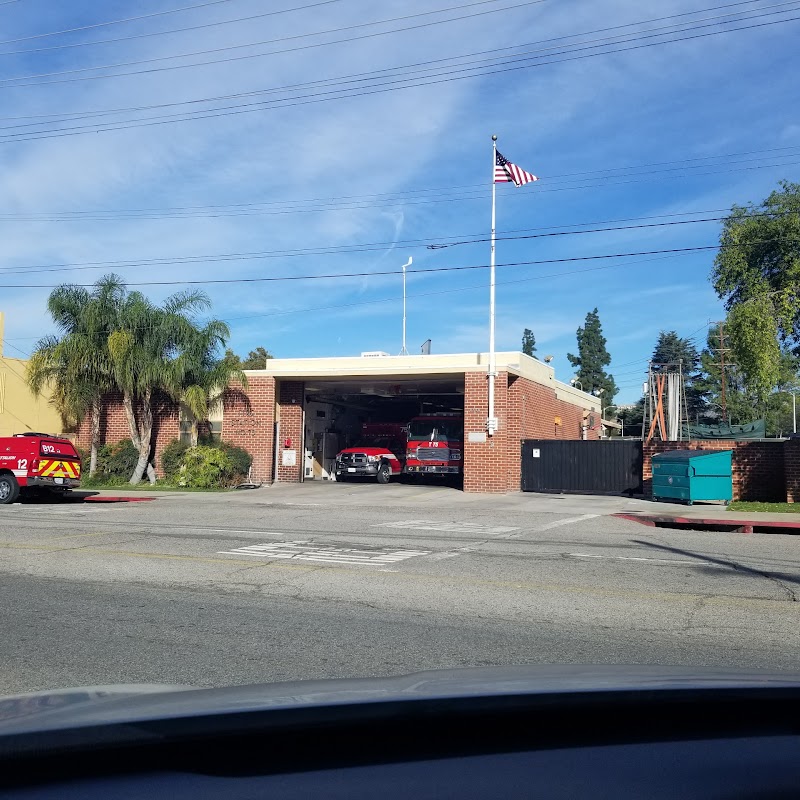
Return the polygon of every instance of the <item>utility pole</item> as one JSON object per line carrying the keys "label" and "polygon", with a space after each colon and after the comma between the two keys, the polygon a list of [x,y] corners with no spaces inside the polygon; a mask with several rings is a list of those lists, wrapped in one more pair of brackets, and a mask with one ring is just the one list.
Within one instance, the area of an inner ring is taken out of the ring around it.
{"label": "utility pole", "polygon": [[727,420],[726,393],[725,360],[725,354],[729,349],[725,348],[724,339],[724,321],[718,322],[719,330],[719,347],[715,350],[720,353],[721,387],[721,407],[722,419],[723,425]]}

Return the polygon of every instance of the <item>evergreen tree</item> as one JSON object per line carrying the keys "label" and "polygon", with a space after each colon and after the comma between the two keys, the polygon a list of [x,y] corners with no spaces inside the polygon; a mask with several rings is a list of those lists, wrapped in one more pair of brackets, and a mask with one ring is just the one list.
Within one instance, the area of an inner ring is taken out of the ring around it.
{"label": "evergreen tree", "polygon": [[679,337],[675,331],[661,331],[653,352],[652,361],[654,371],[674,372],[678,370],[679,365],[683,375],[689,421],[696,421],[705,411],[705,394],[698,382],[699,377],[700,355],[691,340]]}
{"label": "evergreen tree", "polygon": [[522,352],[527,355],[533,357],[536,350],[536,341],[533,332],[526,327],[523,332],[522,341]]}
{"label": "evergreen tree", "polygon": [[606,372],[605,367],[610,363],[611,358],[606,347],[606,340],[602,333],[602,328],[597,307],[587,314],[584,326],[578,328],[577,335],[578,355],[566,354],[572,366],[577,368],[577,377],[584,391],[594,393],[598,390],[602,390],[601,398],[603,406],[611,404],[618,391],[613,376]]}
{"label": "evergreen tree", "polygon": [[272,354],[262,346],[259,347],[249,352],[247,358],[241,361],[241,369],[265,369],[267,360],[273,358]]}

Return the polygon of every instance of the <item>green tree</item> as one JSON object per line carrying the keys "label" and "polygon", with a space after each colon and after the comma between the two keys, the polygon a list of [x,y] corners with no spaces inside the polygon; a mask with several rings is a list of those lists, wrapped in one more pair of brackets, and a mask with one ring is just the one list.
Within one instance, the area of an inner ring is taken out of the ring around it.
{"label": "green tree", "polygon": [[232,367],[241,368],[241,359],[230,347],[226,348],[223,356],[223,360],[230,364]]}
{"label": "green tree", "polygon": [[[223,345],[227,336],[227,326],[214,320],[199,328],[194,319],[195,314],[210,308],[210,301],[203,292],[191,291],[174,294],[161,306],[156,306],[139,292],[128,292],[121,301],[116,329],[108,336],[108,348],[111,355],[115,383],[123,398],[123,404],[133,443],[140,454],[130,482],[136,485],[146,472],[151,483],[155,483],[155,471],[151,460],[154,411],[162,400],[181,401],[188,389],[197,385],[203,364],[201,357],[204,345],[210,348]],[[192,404],[199,410],[196,391],[192,389]]]}
{"label": "green tree", "polygon": [[618,391],[616,384],[612,375],[606,372],[605,367],[610,363],[611,358],[606,347],[606,340],[602,333],[602,328],[597,308],[587,314],[584,326],[577,329],[577,335],[578,355],[566,354],[572,366],[577,368],[577,377],[584,391],[595,393],[601,389],[602,406],[611,404]]}
{"label": "green tree", "polygon": [[37,397],[47,386],[52,391],[55,404],[64,419],[77,422],[88,413],[91,419],[90,436],[91,441],[89,475],[96,472],[100,437],[100,421],[102,396],[114,388],[113,367],[107,344],[109,332],[115,326],[119,303],[124,292],[124,286],[116,276],[106,276],[96,283],[92,293],[79,286],[64,285],[55,289],[48,298],[48,310],[59,331],[58,335],[45,337],[37,343],[27,368],[27,383]]}
{"label": "green tree", "polygon": [[[694,415],[690,414],[690,423],[705,423],[714,424],[720,422],[722,415],[722,379],[720,357],[720,331],[718,325],[711,325],[708,330],[706,346],[700,355],[700,371],[694,387],[704,396],[704,408],[695,410]],[[725,404],[727,421],[732,424],[743,424],[751,422],[760,416],[758,399],[753,392],[749,390],[737,365],[733,360],[728,359],[725,370]],[[726,334],[726,348],[728,343]]]}
{"label": "green tree", "polygon": [[533,357],[537,349],[535,337],[531,329],[525,328],[522,337],[522,352],[527,355]]}
{"label": "green tree", "polygon": [[241,370],[250,369],[248,370],[264,369],[266,365],[266,361],[273,358],[273,355],[262,346],[259,347],[249,352],[247,358],[241,362]]}
{"label": "green tree", "polygon": [[677,371],[679,367],[683,375],[687,409],[690,420],[694,420],[705,411],[705,399],[703,390],[697,382],[699,378],[700,354],[690,339],[679,337],[676,331],[665,331],[661,330],[653,352],[651,360],[654,371]]}
{"label": "green tree", "polygon": [[734,358],[740,369],[743,383],[763,402],[780,379],[782,353],[787,349],[800,356],[800,293],[796,290],[800,282],[800,184],[781,182],[780,187],[759,205],[735,206],[723,225],[719,249],[711,276],[714,288],[728,310],[727,329]]}
{"label": "green tree", "polygon": [[179,402],[191,421],[191,445],[196,448],[199,438],[198,427],[199,423],[207,420],[211,412],[222,403],[225,390],[232,381],[236,379],[246,390],[247,379],[242,370],[228,355],[228,350],[222,358],[216,358],[217,350],[223,346],[229,335],[229,330],[226,324],[219,321],[214,321],[199,329],[190,338],[190,344],[185,350],[185,359],[187,366],[181,379],[182,388]]}

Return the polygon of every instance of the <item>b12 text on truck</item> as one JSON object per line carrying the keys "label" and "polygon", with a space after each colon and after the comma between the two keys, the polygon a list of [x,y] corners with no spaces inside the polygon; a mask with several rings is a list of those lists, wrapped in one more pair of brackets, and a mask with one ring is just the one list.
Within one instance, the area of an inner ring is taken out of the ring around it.
{"label": "b12 text on truck", "polygon": [[463,414],[455,413],[425,414],[413,418],[408,425],[408,435],[405,472],[414,475],[459,475],[463,474],[462,457],[463,435],[464,426]]}
{"label": "b12 text on truck", "polygon": [[62,491],[78,487],[80,483],[81,459],[70,440],[45,434],[32,433],[0,438],[0,505],[16,502],[21,492],[39,489]]}

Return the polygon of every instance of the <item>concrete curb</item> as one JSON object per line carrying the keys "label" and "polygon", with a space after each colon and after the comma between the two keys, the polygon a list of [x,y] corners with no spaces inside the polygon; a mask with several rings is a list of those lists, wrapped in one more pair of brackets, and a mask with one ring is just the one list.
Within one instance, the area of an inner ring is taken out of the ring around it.
{"label": "concrete curb", "polygon": [[635,522],[652,527],[671,528],[689,530],[708,530],[737,532],[745,534],[760,533],[769,533],[800,534],[800,521],[787,521],[722,518],[692,517],[685,517],[674,515],[644,515],[636,514],[616,513],[610,516]]}

